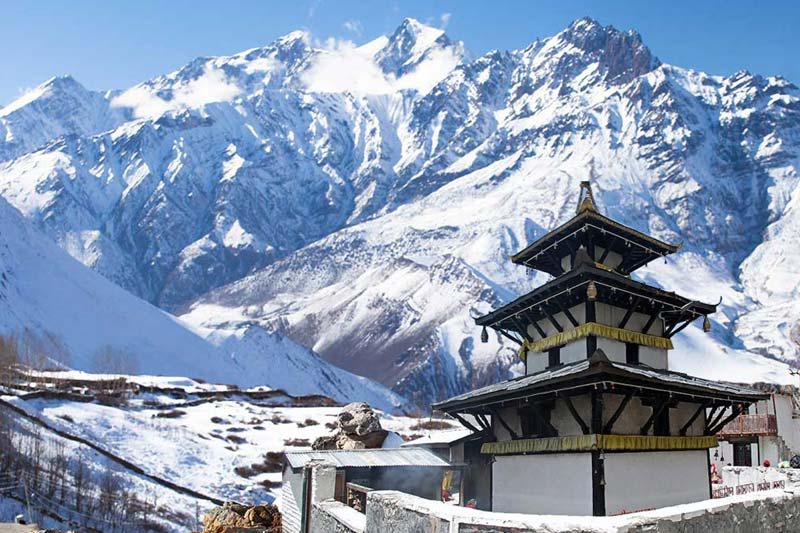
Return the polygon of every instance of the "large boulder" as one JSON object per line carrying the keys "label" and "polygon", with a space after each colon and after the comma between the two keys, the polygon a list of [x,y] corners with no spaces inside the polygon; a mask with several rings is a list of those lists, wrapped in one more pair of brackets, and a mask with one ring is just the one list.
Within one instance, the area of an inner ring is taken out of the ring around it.
{"label": "large boulder", "polygon": [[352,435],[361,436],[382,430],[379,417],[367,403],[361,402],[348,403],[337,416],[337,422],[339,427],[342,432],[348,435]]}
{"label": "large boulder", "polygon": [[281,515],[276,506],[271,504],[248,506],[232,502],[226,502],[220,507],[216,507],[204,516],[203,521],[204,528],[202,533],[223,533],[229,528],[257,528],[276,533],[281,531]]}
{"label": "large boulder", "polygon": [[312,449],[319,450],[381,448],[388,432],[382,429],[378,415],[368,404],[361,402],[347,404],[337,416],[337,431],[332,435],[320,437],[312,444]]}

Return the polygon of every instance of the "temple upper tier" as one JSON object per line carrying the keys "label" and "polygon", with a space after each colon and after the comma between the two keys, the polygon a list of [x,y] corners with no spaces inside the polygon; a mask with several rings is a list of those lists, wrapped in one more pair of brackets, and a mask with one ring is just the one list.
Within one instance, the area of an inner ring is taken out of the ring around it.
{"label": "temple upper tier", "polygon": [[597,263],[625,275],[643,266],[653,260],[676,252],[681,246],[666,243],[610,219],[598,212],[588,182],[581,182],[581,192],[575,216],[562,225],[549,232],[522,250],[511,256],[511,262],[558,276],[574,267],[575,253],[582,247],[587,251],[590,258]]}

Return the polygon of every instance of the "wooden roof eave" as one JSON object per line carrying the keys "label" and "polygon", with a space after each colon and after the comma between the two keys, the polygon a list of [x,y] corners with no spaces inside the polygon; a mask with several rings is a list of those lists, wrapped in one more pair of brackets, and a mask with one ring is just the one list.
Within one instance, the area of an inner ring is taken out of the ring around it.
{"label": "wooden roof eave", "polygon": [[[678,309],[691,303],[691,310],[700,315],[713,314],[716,310],[716,304],[709,304],[701,302],[696,302],[672,292],[662,290],[631,279],[614,272],[598,268],[592,265],[584,264],[518,298],[486,315],[474,319],[477,325],[491,327],[513,316],[517,315],[538,305],[542,300],[552,298],[558,294],[588,282],[590,279],[600,283],[606,282],[621,290],[629,289],[633,292],[649,298],[657,299]],[[575,283],[576,278],[587,277]]]}
{"label": "wooden roof eave", "polygon": [[[497,405],[540,396],[546,396],[571,391],[576,394],[592,390],[600,384],[618,386],[621,394],[624,389],[637,389],[654,393],[670,394],[679,400],[710,400],[722,404],[751,403],[768,398],[768,394],[753,390],[753,394],[743,394],[712,389],[707,386],[686,384],[676,384],[637,376],[601,361],[591,364],[587,370],[576,375],[568,375],[517,390],[503,390],[454,402],[446,401],[433,405],[434,409],[449,413],[465,412]],[[684,376],[688,379],[698,379],[684,374],[664,371],[665,374]]]}
{"label": "wooden roof eave", "polygon": [[681,248],[681,244],[673,245],[657,239],[623,224],[617,222],[593,210],[585,210],[544,235],[520,251],[510,256],[511,262],[524,265],[526,261],[537,254],[539,250],[548,246],[561,235],[567,233],[574,227],[574,231],[578,231],[582,224],[592,219],[624,233],[632,240],[641,241],[643,246],[657,248],[654,252],[660,252],[653,257],[674,253]]}

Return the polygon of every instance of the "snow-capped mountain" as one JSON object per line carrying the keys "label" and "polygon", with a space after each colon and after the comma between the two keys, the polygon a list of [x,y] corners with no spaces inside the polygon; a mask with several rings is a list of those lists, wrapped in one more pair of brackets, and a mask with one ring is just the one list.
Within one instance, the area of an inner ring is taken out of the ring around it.
{"label": "snow-capped mountain", "polygon": [[176,318],[127,292],[79,263],[37,230],[4,200],[0,198],[0,334],[17,337],[23,355],[34,363],[108,373],[136,373],[194,377],[252,387],[264,385],[283,389],[292,394],[323,394],[342,402],[366,401],[391,411],[404,407],[406,401],[378,384],[340,369],[321,359],[318,355],[275,332],[270,333],[257,326],[229,325],[227,330],[218,329],[202,338],[203,330],[192,331]]}
{"label": "snow-capped mountain", "polygon": [[[470,315],[484,312],[546,280],[511,265],[507,256],[571,215],[579,181],[592,175],[600,205],[611,217],[684,247],[668,264],[655,264],[639,273],[643,279],[709,302],[724,297],[713,335],[704,336],[690,327],[677,341],[673,367],[716,378],[789,380],[779,360],[796,360],[791,334],[799,320],[797,258],[800,91],[787,80],[741,72],[725,78],[661,63],[635,31],[620,31],[586,18],[523,49],[473,57],[441,31],[408,18],[394,33],[362,45],[333,41],[317,46],[306,33],[293,32],[269,45],[226,57],[201,58],[172,73],[103,97],[92,110],[110,109],[112,125],[86,119],[87,130],[45,133],[35,149],[19,154],[1,144],[0,192],[75,257],[120,285],[200,327],[225,330],[231,322],[283,333],[341,367],[378,380],[422,403],[502,378],[515,370],[514,350],[499,339],[480,345]],[[16,114],[37,102],[35,93],[7,106]]]}

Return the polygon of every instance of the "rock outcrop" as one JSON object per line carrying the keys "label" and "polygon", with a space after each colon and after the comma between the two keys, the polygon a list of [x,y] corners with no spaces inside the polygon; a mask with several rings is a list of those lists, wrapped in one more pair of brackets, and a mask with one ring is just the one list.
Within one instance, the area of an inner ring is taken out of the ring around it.
{"label": "rock outcrop", "polygon": [[320,437],[315,440],[312,446],[314,450],[351,449],[380,448],[389,432],[382,428],[377,414],[367,403],[359,402],[346,405],[338,415],[337,420],[338,430],[333,435]]}
{"label": "rock outcrop", "polygon": [[251,506],[244,505],[233,502],[226,502],[220,507],[216,507],[203,517],[203,533],[224,533],[230,528],[251,528],[272,533],[280,533],[282,525],[282,518],[277,506],[270,504]]}

